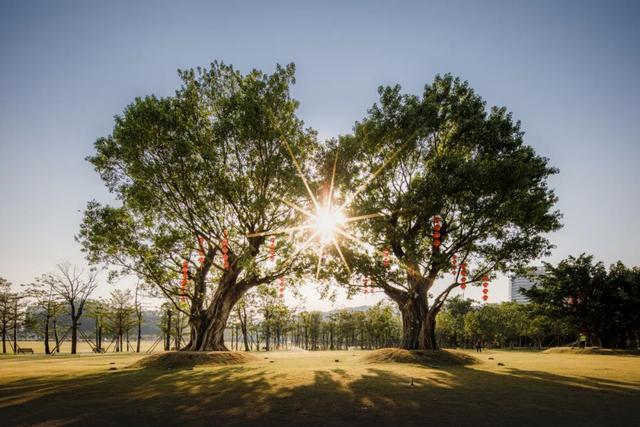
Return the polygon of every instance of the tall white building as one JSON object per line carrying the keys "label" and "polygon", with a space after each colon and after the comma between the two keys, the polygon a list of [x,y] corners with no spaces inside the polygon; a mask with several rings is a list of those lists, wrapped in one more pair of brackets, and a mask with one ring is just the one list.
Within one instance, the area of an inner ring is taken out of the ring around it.
{"label": "tall white building", "polygon": [[533,285],[537,283],[536,278],[544,275],[545,273],[544,267],[535,267],[530,276],[512,276],[510,279],[510,285],[509,300],[514,301],[520,303],[528,303],[529,301],[527,297],[523,295],[520,291],[522,289],[530,289]]}

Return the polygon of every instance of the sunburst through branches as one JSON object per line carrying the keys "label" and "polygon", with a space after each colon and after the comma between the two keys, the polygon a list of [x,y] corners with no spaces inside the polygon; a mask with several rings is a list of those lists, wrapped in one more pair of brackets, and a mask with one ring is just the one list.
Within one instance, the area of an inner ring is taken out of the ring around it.
{"label": "sunburst through branches", "polygon": [[349,217],[344,212],[355,199],[383,170],[398,155],[402,148],[400,147],[357,187],[354,192],[348,195],[342,204],[336,204],[334,198],[335,194],[334,189],[336,167],[338,158],[337,153],[334,159],[332,173],[328,193],[323,200],[318,200],[314,194],[304,174],[301,166],[287,142],[283,142],[309,195],[310,201],[313,206],[311,211],[286,200],[282,200],[286,205],[304,215],[306,220],[302,225],[268,232],[253,233],[247,236],[288,234],[292,232],[301,231],[308,234],[308,238],[300,245],[298,250],[288,259],[284,261],[284,265],[303,251],[313,246],[317,256],[316,279],[318,279],[327,247],[334,247],[347,271],[351,275],[351,270],[339,244],[340,238],[346,238],[358,244],[371,248],[348,231],[349,224],[359,221],[385,216],[384,212],[378,212]]}

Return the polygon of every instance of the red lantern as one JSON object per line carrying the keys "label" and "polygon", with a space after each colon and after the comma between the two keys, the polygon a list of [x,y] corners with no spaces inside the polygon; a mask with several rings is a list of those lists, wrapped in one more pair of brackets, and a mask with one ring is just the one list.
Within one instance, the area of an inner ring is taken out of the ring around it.
{"label": "red lantern", "polygon": [[364,279],[364,294],[368,294],[369,292],[368,286],[369,282],[369,280],[367,276],[365,276]]}
{"label": "red lantern", "polygon": [[487,301],[488,297],[489,276],[488,275],[484,275],[482,278],[483,282],[482,284],[483,288],[482,293],[483,291],[483,300],[486,301]]}
{"label": "red lantern", "polygon": [[228,239],[228,232],[225,228],[222,243],[223,263],[223,267],[225,270],[229,270],[230,268],[228,253],[229,252]]}
{"label": "red lantern", "polygon": [[272,236],[270,239],[270,257],[271,261],[275,261],[275,250],[276,244],[275,240],[276,240],[275,236]]}
{"label": "red lantern", "polygon": [[461,289],[464,290],[466,289],[466,284],[464,283],[463,282],[460,286]]}
{"label": "red lantern", "polygon": [[441,221],[440,216],[436,215],[433,220],[434,223],[433,228],[433,244],[434,248],[438,249],[441,245],[441,239],[440,241],[441,236],[440,232],[439,232],[441,228],[440,221]]}
{"label": "red lantern", "polygon": [[279,279],[279,298],[283,299],[284,297],[284,292],[285,288],[284,281],[284,277],[281,276]]}
{"label": "red lantern", "polygon": [[199,245],[198,250],[199,254],[199,258],[198,258],[200,265],[201,268],[205,261],[205,256],[203,248],[204,248],[204,237],[200,236],[198,238]]}
{"label": "red lantern", "polygon": [[455,276],[457,273],[457,255],[453,254],[451,257],[451,274]]}
{"label": "red lantern", "polygon": [[383,254],[383,265],[385,268],[389,268],[390,264],[389,255],[389,251],[388,249],[384,249]]}
{"label": "red lantern", "polygon": [[188,261],[185,259],[182,264],[182,277],[180,293],[180,299],[181,301],[185,301],[186,286],[188,281]]}

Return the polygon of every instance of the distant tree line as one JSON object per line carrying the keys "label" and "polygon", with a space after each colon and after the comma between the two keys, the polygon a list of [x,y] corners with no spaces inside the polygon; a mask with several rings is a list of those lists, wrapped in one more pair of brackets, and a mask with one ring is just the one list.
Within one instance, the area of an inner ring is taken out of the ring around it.
{"label": "distant tree line", "polygon": [[610,348],[640,348],[640,269],[626,267],[619,261],[607,270],[601,262],[594,263],[592,256],[583,254],[578,257],[570,257],[562,261],[556,267],[546,263],[546,273],[532,289],[522,291],[530,300],[530,304],[506,303],[474,306],[472,300],[464,300],[459,297],[450,299],[438,317],[437,335],[441,346],[458,347],[470,347],[479,340],[485,345],[500,347],[519,347],[528,346],[543,347],[575,344],[580,334],[586,335],[591,345]]}
{"label": "distant tree line", "polygon": [[344,309],[330,312],[310,311],[293,311],[274,297],[261,305],[257,311],[244,311],[243,304],[240,304],[240,315],[236,314],[230,318],[229,327],[230,348],[235,350],[262,351],[283,350],[296,348],[313,351],[318,350],[344,350],[352,348],[369,349],[398,346],[401,339],[401,320],[399,314],[388,303],[380,303],[365,310]]}

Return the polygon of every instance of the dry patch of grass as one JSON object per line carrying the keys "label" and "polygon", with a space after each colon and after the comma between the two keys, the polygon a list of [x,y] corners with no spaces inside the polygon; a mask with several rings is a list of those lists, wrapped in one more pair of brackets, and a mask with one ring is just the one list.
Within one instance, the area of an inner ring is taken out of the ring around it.
{"label": "dry patch of grass", "polygon": [[244,353],[228,351],[222,352],[193,352],[189,351],[179,352],[173,352],[155,354],[142,358],[130,366],[133,368],[155,368],[164,369],[191,368],[196,366],[229,365],[243,364],[257,360],[254,356]]}
{"label": "dry patch of grass", "polygon": [[443,366],[464,366],[479,363],[478,359],[466,353],[452,350],[410,350],[395,348],[386,348],[375,350],[366,355],[363,360],[368,363],[405,363],[425,365],[430,367]]}

